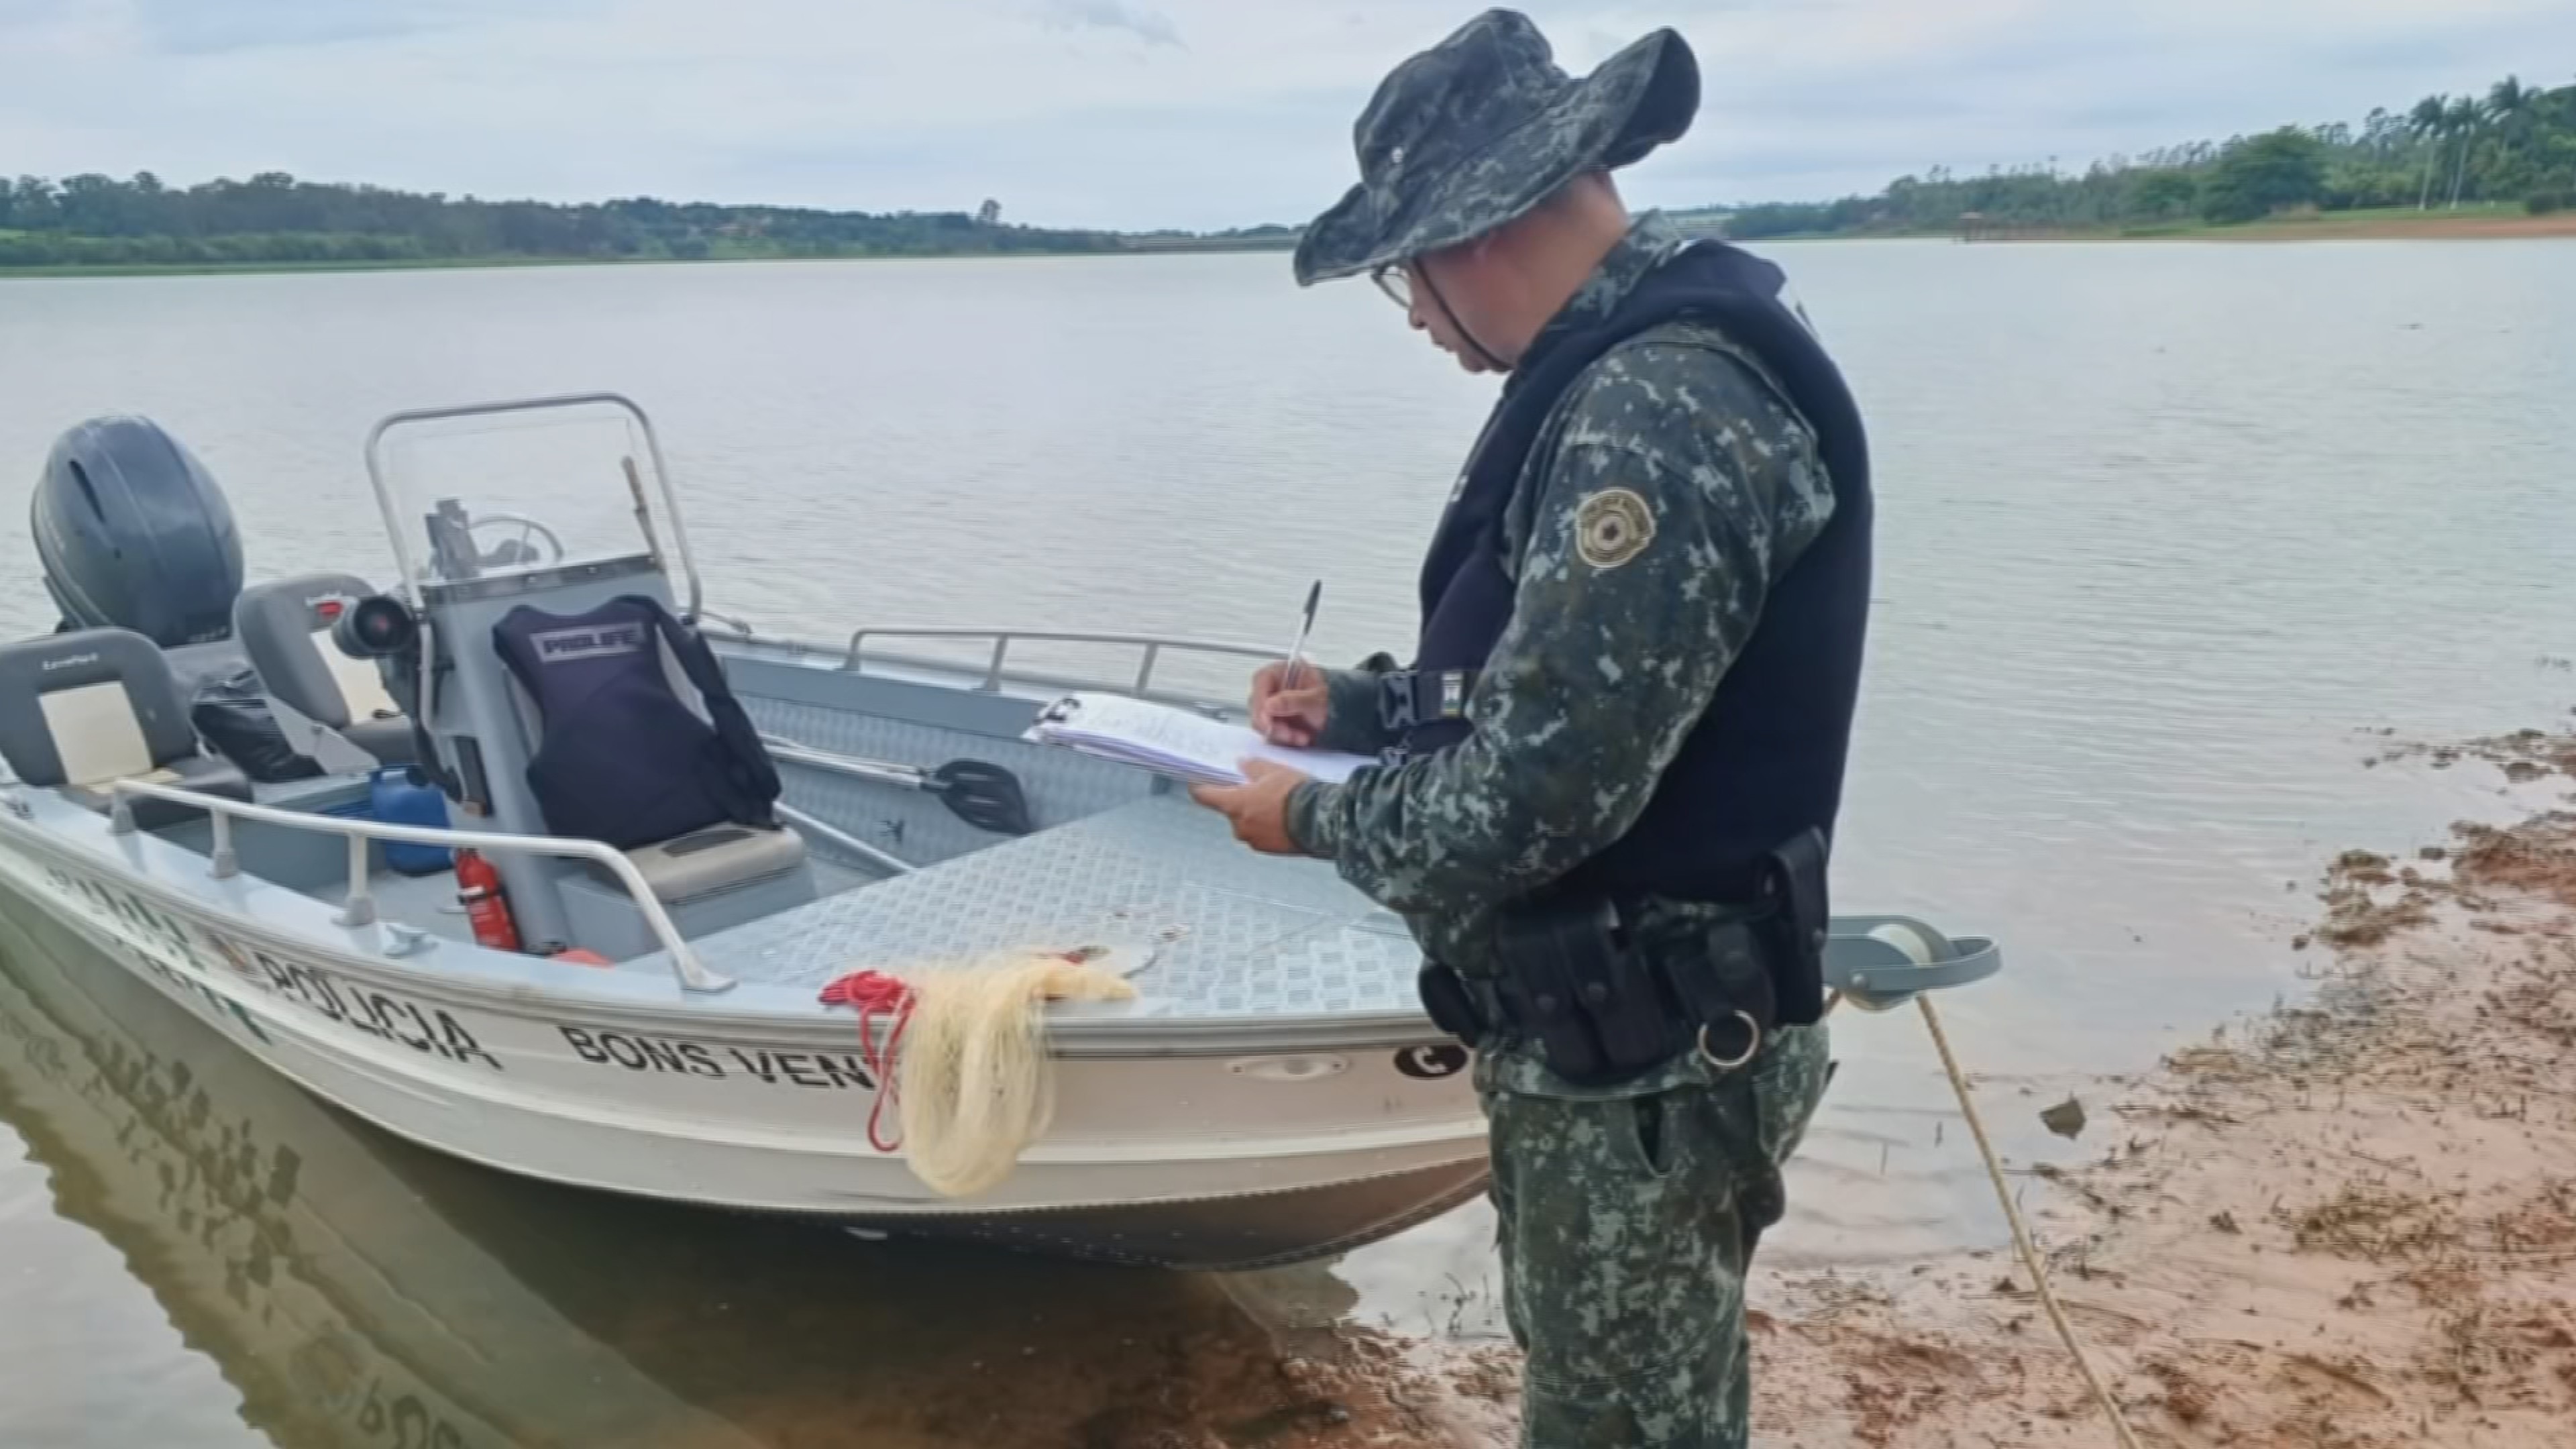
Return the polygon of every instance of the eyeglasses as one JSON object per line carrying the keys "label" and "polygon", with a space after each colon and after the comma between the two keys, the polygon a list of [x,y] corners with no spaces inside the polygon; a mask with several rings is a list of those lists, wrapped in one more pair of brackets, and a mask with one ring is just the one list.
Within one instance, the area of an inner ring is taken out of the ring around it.
{"label": "eyeglasses", "polygon": [[1373,269],[1370,275],[1372,282],[1397,305],[1409,314],[1414,308],[1410,275],[1402,263],[1387,263]]}

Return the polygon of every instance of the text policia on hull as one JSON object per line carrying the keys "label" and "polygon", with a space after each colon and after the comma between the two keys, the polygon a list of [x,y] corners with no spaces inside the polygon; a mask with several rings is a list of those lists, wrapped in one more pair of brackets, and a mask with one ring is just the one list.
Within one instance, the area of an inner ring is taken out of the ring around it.
{"label": "text policia on hull", "polygon": [[[264,560],[256,572],[214,476],[180,441],[141,417],[98,417],[64,434],[45,463],[32,514],[59,630],[0,647],[0,882],[310,1093],[427,1147],[537,1179],[880,1230],[950,1235],[1130,1264],[1241,1268],[1327,1256],[1402,1230],[1481,1193],[1488,1163],[1467,1053],[1430,1021],[1416,992],[1420,956],[1402,924],[1318,863],[1242,852],[1167,770],[1046,741],[1032,726],[1070,700],[1124,697],[1239,727],[1240,704],[1170,682],[1192,664],[1239,674],[1276,648],[1186,637],[895,621],[816,640],[772,632],[709,607],[663,447],[642,407],[606,393],[424,409],[386,417],[362,446],[394,573],[373,581],[341,559]],[[1835,917],[1824,971],[1836,990],[1880,1006],[1996,971],[1995,944],[1908,919]],[[1052,644],[1119,658],[1093,675],[1023,662]],[[1003,1093],[972,1064],[990,1054],[1018,1063]]]}

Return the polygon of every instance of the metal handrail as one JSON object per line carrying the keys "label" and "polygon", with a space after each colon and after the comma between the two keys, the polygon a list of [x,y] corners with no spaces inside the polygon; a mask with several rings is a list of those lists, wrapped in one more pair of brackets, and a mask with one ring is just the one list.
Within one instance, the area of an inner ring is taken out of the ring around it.
{"label": "metal handrail", "polygon": [[1154,669],[1164,651],[1222,654],[1261,659],[1277,659],[1277,650],[1245,643],[1131,633],[1041,630],[970,626],[922,626],[914,627],[863,627],[851,633],[840,669],[847,672],[860,672],[862,644],[871,637],[992,639],[993,649],[981,690],[998,691],[1009,648],[1015,642],[1063,642],[1135,646],[1143,650],[1133,688],[1139,694],[1148,689]]}
{"label": "metal handrail", "polygon": [[657,431],[642,407],[620,393],[595,392],[401,411],[382,418],[369,432],[364,449],[367,472],[385,522],[401,574],[400,586],[416,609],[422,603],[416,591],[415,565],[403,525],[383,474],[381,447],[385,435],[398,426],[426,422],[583,406],[610,406],[623,409],[635,420],[641,430],[670,525],[673,543],[688,587],[688,615],[695,618],[702,605],[702,587]]}
{"label": "metal handrail", "polygon": [[349,841],[349,892],[337,922],[351,928],[372,923],[377,915],[369,886],[368,839],[483,851],[507,851],[586,860],[607,867],[634,900],[652,932],[670,957],[676,978],[684,990],[711,994],[732,988],[736,981],[703,966],[637,867],[624,854],[601,842],[568,838],[465,831],[300,813],[137,780],[113,780],[110,830],[124,835],[136,831],[129,796],[143,796],[207,810],[212,825],[211,874],[220,879],[239,873],[230,824],[234,818],[345,836]]}

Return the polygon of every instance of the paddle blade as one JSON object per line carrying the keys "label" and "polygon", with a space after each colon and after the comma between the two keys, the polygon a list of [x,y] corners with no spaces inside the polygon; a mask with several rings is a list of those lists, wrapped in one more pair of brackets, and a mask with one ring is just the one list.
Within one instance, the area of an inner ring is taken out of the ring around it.
{"label": "paddle blade", "polygon": [[1015,776],[1001,767],[984,761],[958,760],[946,763],[930,773],[930,784],[950,810],[961,819],[981,829],[1012,835],[1027,835],[1036,829],[1022,786]]}

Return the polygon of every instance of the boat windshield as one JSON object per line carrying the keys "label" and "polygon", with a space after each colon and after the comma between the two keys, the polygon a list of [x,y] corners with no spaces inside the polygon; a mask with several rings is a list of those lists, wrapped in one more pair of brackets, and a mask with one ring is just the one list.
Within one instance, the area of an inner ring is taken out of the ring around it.
{"label": "boat windshield", "polygon": [[687,562],[658,445],[642,413],[620,399],[580,398],[401,414],[381,425],[369,449],[369,467],[401,565],[414,586],[481,580],[649,556],[670,570]]}

